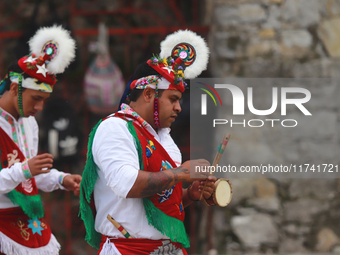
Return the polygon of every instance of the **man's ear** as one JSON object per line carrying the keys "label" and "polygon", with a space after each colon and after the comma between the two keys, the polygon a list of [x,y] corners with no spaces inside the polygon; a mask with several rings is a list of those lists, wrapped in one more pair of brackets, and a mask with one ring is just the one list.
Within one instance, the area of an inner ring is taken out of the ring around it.
{"label": "man's ear", "polygon": [[18,84],[13,82],[12,82],[10,86],[10,91],[9,89],[10,93],[14,96],[17,96],[18,94]]}
{"label": "man's ear", "polygon": [[143,92],[143,96],[145,101],[147,102],[151,102],[152,101],[153,103],[153,97],[154,99],[155,92],[152,88],[148,87],[146,87]]}

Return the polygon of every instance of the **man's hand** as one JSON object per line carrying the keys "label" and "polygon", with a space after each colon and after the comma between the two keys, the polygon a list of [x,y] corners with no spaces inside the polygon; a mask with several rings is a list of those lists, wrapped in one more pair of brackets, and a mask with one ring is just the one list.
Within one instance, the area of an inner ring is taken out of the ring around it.
{"label": "man's hand", "polygon": [[192,182],[196,180],[205,179],[208,177],[209,173],[209,168],[210,164],[207,160],[203,159],[199,159],[195,160],[190,160],[185,162],[179,167],[173,170],[176,171],[176,169],[187,169],[186,175],[182,181],[187,182]]}
{"label": "man's hand", "polygon": [[50,172],[50,168],[52,168],[53,158],[53,156],[52,155],[48,153],[44,153],[44,154],[37,155],[34,157],[28,160],[28,165],[32,176],[35,176],[41,174]]}
{"label": "man's hand", "polygon": [[74,192],[74,195],[79,196],[80,194],[80,183],[82,179],[83,178],[79,175],[66,175],[63,180],[63,184],[62,184],[65,188]]}
{"label": "man's hand", "polygon": [[[205,181],[194,181],[191,186],[187,191],[190,199],[191,199],[194,201],[199,200],[204,186],[205,185]],[[209,176],[206,182],[208,182],[207,183],[204,189],[203,196],[205,199],[209,199],[211,196],[213,192],[213,188],[215,183],[217,180],[218,179],[214,176]]]}

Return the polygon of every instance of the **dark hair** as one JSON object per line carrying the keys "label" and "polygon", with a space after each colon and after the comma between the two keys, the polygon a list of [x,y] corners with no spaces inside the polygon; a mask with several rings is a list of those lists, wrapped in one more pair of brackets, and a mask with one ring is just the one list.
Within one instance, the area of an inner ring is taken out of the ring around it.
{"label": "dark hair", "polygon": [[7,77],[8,78],[4,79],[5,85],[5,91],[9,90],[12,82],[10,79],[9,74],[11,72],[21,73],[24,79],[25,78],[31,77],[23,71],[18,64],[18,61],[16,60],[11,63],[7,69]]}
{"label": "dark hair", "polygon": [[144,90],[145,89],[139,89],[133,88],[135,89],[131,90],[129,97],[129,101],[132,102],[133,102],[137,101],[139,97],[140,97]]}

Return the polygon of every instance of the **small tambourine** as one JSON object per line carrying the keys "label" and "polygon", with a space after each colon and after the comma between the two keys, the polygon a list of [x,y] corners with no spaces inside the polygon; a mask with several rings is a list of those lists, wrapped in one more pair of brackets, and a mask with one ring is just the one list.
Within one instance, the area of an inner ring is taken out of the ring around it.
{"label": "small tambourine", "polygon": [[214,187],[214,191],[212,195],[213,196],[213,200],[217,206],[223,207],[227,206],[230,202],[232,198],[232,186],[231,182],[227,179],[225,178],[221,178],[216,181]]}
{"label": "small tambourine", "polygon": [[224,178],[220,178],[215,182],[212,195],[212,199],[207,200],[203,199],[202,200],[203,203],[208,206],[212,205],[212,201],[210,200],[213,200],[214,204],[223,207],[227,206],[230,202],[232,198],[232,185],[230,181],[228,179]]}

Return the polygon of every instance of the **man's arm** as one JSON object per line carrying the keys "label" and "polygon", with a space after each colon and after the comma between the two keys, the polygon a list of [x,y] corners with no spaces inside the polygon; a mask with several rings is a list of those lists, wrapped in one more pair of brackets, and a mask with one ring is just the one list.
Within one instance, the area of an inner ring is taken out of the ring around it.
{"label": "man's arm", "polygon": [[0,173],[0,194],[4,194],[9,192],[16,188],[20,183],[32,177],[40,174],[45,173],[50,171],[49,169],[45,170],[40,170],[43,168],[48,168],[52,167],[53,160],[51,154],[43,154],[33,157],[33,158],[20,163],[21,162],[14,163],[11,167],[7,168],[3,168]]}
{"label": "man's arm", "polygon": [[[3,168],[0,172],[0,194],[5,194],[11,191],[17,187],[20,183],[31,177],[31,176],[28,172],[26,177],[23,169],[23,165],[24,163],[16,163],[11,166],[11,167],[7,168]],[[28,163],[26,162],[25,162],[26,165]]]}
{"label": "man's arm", "polygon": [[192,170],[198,165],[202,166],[206,165],[208,166],[211,164],[209,162],[203,159],[187,161],[180,166],[179,167],[159,172],[148,172],[140,170],[135,183],[127,194],[127,198],[135,198],[148,197],[160,192],[173,186],[180,182],[192,182],[198,180],[206,179],[205,175],[201,175],[194,178],[190,175],[190,166]]}
{"label": "man's arm", "polygon": [[185,180],[185,174],[189,172],[189,170],[181,166],[179,167],[164,171],[158,172],[148,172],[140,170],[135,183],[129,192],[126,198],[135,198],[148,197],[160,192],[171,187],[180,182]]}
{"label": "man's arm", "polygon": [[188,161],[176,168],[171,169],[159,172],[150,172],[139,170],[138,154],[134,144],[133,138],[126,126],[126,122],[118,118],[109,118],[100,124],[94,137],[92,149],[94,160],[99,169],[103,174],[107,185],[111,188],[116,195],[123,198],[135,198],[148,197],[169,188],[182,181],[187,182],[192,182],[198,179],[206,178],[203,174],[195,178],[190,177],[190,165],[194,170],[196,165],[210,165],[208,161],[204,160],[198,160]]}

